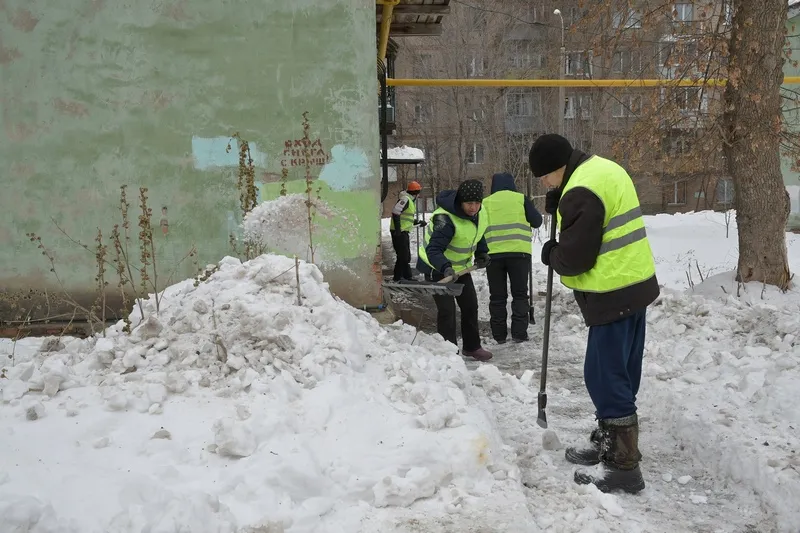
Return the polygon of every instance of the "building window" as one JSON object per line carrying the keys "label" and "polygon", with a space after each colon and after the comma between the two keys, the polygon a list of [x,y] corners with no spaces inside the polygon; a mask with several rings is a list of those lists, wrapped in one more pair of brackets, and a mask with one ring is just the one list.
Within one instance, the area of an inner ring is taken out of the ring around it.
{"label": "building window", "polygon": [[430,104],[423,103],[419,103],[414,105],[414,122],[419,123],[427,123],[430,121],[432,114],[432,109]]}
{"label": "building window", "polygon": [[482,9],[472,9],[472,23],[474,29],[482,30],[486,28],[488,20],[487,12]]}
{"label": "building window", "polygon": [[478,77],[483,76],[488,69],[488,63],[487,58],[476,55],[473,55],[468,66],[468,77]]}
{"label": "building window", "polygon": [[584,120],[587,120],[591,118],[591,95],[585,95],[577,96],[573,95],[566,98],[565,107],[565,119],[573,119],[577,116]]}
{"label": "building window", "polygon": [[732,26],[733,11],[733,7],[732,0],[724,0],[722,8],[722,13],[723,21],[724,25],[728,26]]}
{"label": "building window", "polygon": [[612,17],[612,26],[616,29],[622,28],[623,29],[636,29],[642,27],[642,14],[637,10],[628,8],[628,10],[615,12]]}
{"label": "building window", "polygon": [[482,121],[486,118],[486,109],[490,107],[487,97],[483,96],[478,99],[474,98],[470,98],[466,99],[465,104],[470,111],[468,111],[469,115],[472,120],[477,122]]}
{"label": "building window", "polygon": [[694,17],[693,8],[693,4],[689,2],[683,2],[674,4],[673,11],[673,19],[675,22],[686,23],[692,22]]}
{"label": "building window", "polygon": [[670,154],[675,155],[684,155],[690,153],[692,145],[692,142],[690,138],[683,136],[676,136],[669,139],[669,150]]}
{"label": "building window", "polygon": [[592,59],[593,55],[591,51],[574,51],[566,53],[565,62],[565,75],[570,76],[581,76],[591,78],[592,76]]}
{"label": "building window", "polygon": [[536,115],[539,109],[539,93],[534,93],[529,89],[511,89],[506,95],[506,115],[509,117],[530,117]]}
{"label": "building window", "polygon": [[574,6],[569,8],[568,13],[568,19],[570,26],[575,25],[579,23],[582,18],[582,13],[580,8]]}
{"label": "building window", "polygon": [[512,68],[541,68],[543,64],[543,55],[534,50],[534,43],[530,40],[509,40],[507,46],[509,63]]}
{"label": "building window", "polygon": [[468,161],[466,161],[470,164],[480,164],[484,163],[485,154],[484,146],[479,143],[473,143],[469,148]]}
{"label": "building window", "polygon": [[628,50],[624,51],[620,51],[615,53],[612,59],[612,73],[619,74],[638,73],[642,71],[641,62],[641,53]]}
{"label": "building window", "polygon": [[682,87],[673,89],[675,94],[673,95],[676,108],[684,114],[689,114],[696,113],[702,110],[701,103],[701,97],[702,93],[700,87]]}
{"label": "building window", "polygon": [[430,77],[429,75],[432,71],[432,55],[427,53],[423,54],[419,54],[416,58],[412,66],[413,74],[415,78],[423,78]]}
{"label": "building window", "polygon": [[734,192],[734,184],[732,179],[726,178],[718,181],[716,187],[716,200],[718,204],[725,205],[733,205],[735,197]]}
{"label": "building window", "polygon": [[637,117],[641,112],[642,106],[642,99],[641,95],[623,95],[612,103],[612,116],[615,118]]}
{"label": "building window", "polygon": [[686,197],[687,185],[686,181],[678,181],[665,188],[665,197],[667,205],[686,205]]}

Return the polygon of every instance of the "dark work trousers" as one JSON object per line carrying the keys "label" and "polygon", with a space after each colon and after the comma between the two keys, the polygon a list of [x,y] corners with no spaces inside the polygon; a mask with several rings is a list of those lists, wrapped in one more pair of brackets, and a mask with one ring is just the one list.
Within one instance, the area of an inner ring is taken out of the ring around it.
{"label": "dark work trousers", "polygon": [[597,417],[603,419],[626,417],[636,413],[636,396],[638,392],[641,378],[646,329],[646,309],[607,325],[590,326],[584,368],[584,377],[587,389],[596,409]]}
{"label": "dark work trousers", "polygon": [[409,231],[392,232],[392,244],[397,257],[394,269],[393,281],[398,281],[402,279],[411,280],[413,277],[410,264],[411,260],[410,241]]}
{"label": "dark work trousers", "polygon": [[529,309],[528,286],[531,265],[531,256],[526,254],[507,255],[503,254],[498,257],[492,256],[491,261],[486,269],[490,298],[489,310],[491,331],[495,340],[500,341],[506,340],[508,330],[507,319],[508,282],[510,281],[511,294],[512,298],[511,335],[513,339],[528,340]]}
{"label": "dark work trousers", "polygon": [[[477,296],[472,278],[469,273],[459,277],[456,282],[464,285],[461,295],[457,297],[437,295],[433,297],[437,308],[437,331],[444,339],[457,345],[456,306],[457,302],[461,312],[461,325],[462,347],[464,352],[469,352],[481,348],[478,319],[478,303]],[[435,281],[441,280],[443,276],[435,270],[430,280]]]}

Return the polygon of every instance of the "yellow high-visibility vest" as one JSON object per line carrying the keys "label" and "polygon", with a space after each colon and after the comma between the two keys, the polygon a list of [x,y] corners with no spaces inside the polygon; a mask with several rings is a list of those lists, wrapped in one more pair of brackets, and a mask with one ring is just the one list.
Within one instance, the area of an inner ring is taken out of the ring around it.
{"label": "yellow high-visibility vest", "polygon": [[[655,264],[647,235],[639,201],[633,182],[625,170],[613,161],[593,155],[589,160],[578,166],[567,183],[562,193],[562,197],[574,188],[583,187],[593,192],[603,203],[605,210],[602,243],[595,266],[587,272],[576,276],[561,276],[561,281],[566,287],[583,292],[607,293],[643,282],[655,275]],[[557,219],[560,229],[562,223],[560,209],[557,213]]]}
{"label": "yellow high-visibility vest", "polygon": [[488,225],[485,235],[490,254],[517,252],[532,254],[532,229],[525,216],[525,196],[519,192],[508,190],[502,190],[491,194],[483,200],[483,207],[486,211],[488,216]]}
{"label": "yellow high-visibility vest", "polygon": [[[399,215],[400,221],[400,230],[408,232],[413,228],[413,224],[415,220],[416,212],[416,206],[415,199],[410,195],[404,192],[400,194],[408,196],[408,207]],[[390,223],[390,230],[394,231],[395,227],[394,219],[392,216]]]}
{"label": "yellow high-visibility vest", "polygon": [[451,263],[454,270],[458,272],[472,266],[477,245],[484,235],[487,225],[487,217],[483,205],[478,214],[478,226],[470,220],[456,216],[441,208],[437,208],[431,215],[431,222],[426,226],[423,241],[418,251],[418,255],[421,260],[433,268],[427,257],[426,248],[433,233],[433,219],[436,215],[443,214],[449,216],[455,228],[455,233],[444,254]]}

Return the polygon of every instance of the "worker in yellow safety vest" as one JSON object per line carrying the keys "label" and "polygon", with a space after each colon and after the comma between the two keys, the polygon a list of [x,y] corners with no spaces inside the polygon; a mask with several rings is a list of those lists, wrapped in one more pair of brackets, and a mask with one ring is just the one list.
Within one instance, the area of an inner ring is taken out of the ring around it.
{"label": "worker in yellow safety vest", "polygon": [[507,342],[508,329],[507,316],[508,286],[510,282],[512,300],[511,307],[511,337],[514,342],[523,342],[528,340],[529,308],[528,282],[531,269],[532,239],[532,228],[540,227],[543,221],[542,216],[534,206],[530,199],[521,193],[517,192],[513,175],[506,173],[497,173],[492,177],[491,194],[483,200],[483,207],[487,214],[489,222],[485,235],[491,261],[486,270],[489,292],[490,327],[494,340],[500,344]]}
{"label": "worker in yellow safety vest", "polygon": [[396,256],[393,279],[395,282],[403,279],[412,280],[413,276],[411,267],[410,230],[416,226],[425,227],[427,222],[417,219],[416,199],[422,189],[421,185],[416,181],[411,181],[408,185],[406,191],[402,192],[393,208],[390,224],[390,234],[392,238],[392,243]]}
{"label": "worker in yellow safety vest", "polygon": [[456,301],[461,312],[462,355],[480,361],[492,359],[492,354],[481,346],[478,318],[478,302],[475,287],[470,273],[458,274],[473,265],[473,257],[477,268],[485,268],[490,260],[484,235],[487,225],[487,216],[482,208],[483,184],[477,180],[466,180],[455,190],[441,191],[436,197],[437,209],[432,213],[431,222],[427,227],[418,252],[417,269],[424,274],[427,281],[438,281],[453,275],[454,281],[463,285],[462,294],[456,298],[448,295],[437,295],[433,297],[437,308],[437,331],[446,340],[456,344]]}
{"label": "worker in yellow safety vest", "polygon": [[565,453],[566,460],[588,467],[603,462],[603,473],[593,473],[579,469],[574,476],[578,484],[594,483],[602,492],[622,490],[631,493],[639,492],[645,485],[639,466],[641,455],[638,444],[639,430],[636,400],[641,378],[646,329],[646,309],[660,294],[655,265],[634,183],[626,171],[617,163],[596,155],[590,156],[572,147],[569,141],[560,135],[549,134],[537,138],[530,151],[529,162],[532,173],[552,189],[546,195],[546,211],[557,217],[559,240],[551,239],[542,248],[542,262],[559,274],[562,284],[572,290],[589,330],[584,366],[584,381],[595,408],[598,425],[584,448],[568,447]]}

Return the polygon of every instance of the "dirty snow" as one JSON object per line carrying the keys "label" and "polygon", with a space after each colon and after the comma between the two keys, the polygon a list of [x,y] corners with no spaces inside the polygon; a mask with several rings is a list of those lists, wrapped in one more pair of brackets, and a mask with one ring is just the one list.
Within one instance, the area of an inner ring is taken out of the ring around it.
{"label": "dirty snow", "polygon": [[[495,346],[492,364],[463,363],[453,346],[401,323],[385,326],[331,296],[317,267],[300,262],[299,305],[294,259],[267,255],[244,264],[226,257],[206,282],[184,281],[167,289],[158,316],[148,300],[144,320],[134,312],[134,332],[125,335],[120,324],[93,339],[3,340],[0,388],[0,531],[43,533],[234,532],[238,533],[359,532],[761,532],[796,533],[800,517],[800,477],[797,394],[800,383],[800,298],[754,285],[739,288],[727,273],[736,227],[727,240],[718,214],[702,213],[677,217],[646,217],[665,292],[650,312],[645,371],[639,398],[646,490],[637,496],[608,495],[572,483],[573,467],[563,460],[563,447],[587,437],[593,423],[592,408],[582,384],[582,357],[587,333],[570,292],[555,284],[548,386],[548,432],[535,425],[543,299],[536,295],[537,326],[530,326],[530,344]],[[682,271],[689,249],[711,276],[691,290]],[[786,235],[793,270],[800,269],[798,236]],[[534,285],[543,290],[546,270],[534,260]]]}
{"label": "dirty snow", "polygon": [[[546,270],[538,260],[539,242],[534,243],[534,301],[537,325],[528,327],[532,341],[523,345],[485,343],[495,356],[491,364],[529,384],[533,396],[508,394],[510,376],[495,373],[492,386],[481,384],[493,400],[501,435],[516,449],[532,513],[541,529],[552,531],[588,531],[797,532],[800,521],[800,412],[796,408],[800,377],[800,299],[797,286],[786,294],[756,283],[739,286],[733,276],[738,250],[735,216],[728,227],[723,213],[704,212],[645,217],[663,291],[660,300],[651,308],[643,381],[639,396],[643,469],[648,488],[637,497],[603,495],[590,488],[574,487],[571,466],[563,460],[563,447],[585,440],[594,423],[592,406],[583,384],[583,358],[587,332],[570,291],[555,283],[548,381],[548,419],[562,445],[536,425],[536,393],[538,389]],[[800,235],[786,234],[791,271],[800,271]],[[480,301],[482,320],[488,320],[488,289],[483,271],[474,276]],[[494,366],[469,364],[481,376]]]}
{"label": "dirty snow", "polygon": [[498,435],[484,391],[474,385],[465,365],[449,345],[401,324],[383,328],[368,314],[354,309],[331,296],[318,268],[301,262],[298,289],[293,258],[263,256],[244,265],[234,258],[223,259],[217,272],[196,287],[192,279],[167,289],[159,315],[148,300],[144,320],[124,335],[121,324],[107,330],[107,336],[85,340],[68,339],[44,353],[33,340],[2,344],[3,351],[15,350],[12,364],[4,364],[0,417],[0,524],[13,524],[12,531],[68,532],[323,532],[388,531],[405,523],[503,524],[506,531],[531,531],[516,465]]}

